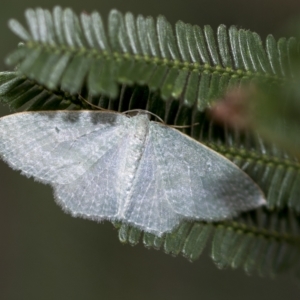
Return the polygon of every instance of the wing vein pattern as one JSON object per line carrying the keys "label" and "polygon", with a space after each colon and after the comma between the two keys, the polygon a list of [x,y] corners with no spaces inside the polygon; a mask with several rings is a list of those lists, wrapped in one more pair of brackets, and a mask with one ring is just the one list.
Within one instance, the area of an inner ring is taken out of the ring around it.
{"label": "wing vein pattern", "polygon": [[0,119],[0,156],[13,168],[19,170],[26,175],[53,187],[56,200],[64,210],[73,215],[97,221],[106,220],[118,220],[135,226],[143,230],[160,236],[166,232],[170,232],[183,220],[195,220],[216,221],[233,217],[240,213],[265,204],[262,193],[245,173],[224,157],[177,130],[163,124],[150,121],[144,112],[130,118],[119,113],[91,111],[20,112]]}

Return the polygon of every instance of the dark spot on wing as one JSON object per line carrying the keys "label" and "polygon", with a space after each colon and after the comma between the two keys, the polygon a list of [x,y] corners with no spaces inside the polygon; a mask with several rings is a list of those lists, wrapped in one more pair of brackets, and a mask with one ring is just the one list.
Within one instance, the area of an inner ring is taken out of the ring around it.
{"label": "dark spot on wing", "polygon": [[64,121],[74,123],[79,120],[80,116],[80,114],[77,110],[76,112],[67,112],[63,115],[63,119]]}
{"label": "dark spot on wing", "polygon": [[49,118],[50,119],[52,119],[56,117],[56,113],[54,112],[50,112],[44,111],[46,112],[36,112],[41,116],[45,116]]}
{"label": "dark spot on wing", "polygon": [[[124,116],[119,113],[112,112],[90,111],[84,110],[80,110],[82,111],[63,111],[41,112],[39,113],[40,115],[48,117],[50,119],[57,118],[55,117],[61,118],[64,122],[75,123],[81,118],[83,118],[90,119],[91,123],[95,125],[99,123],[104,124],[108,124],[112,125],[116,123],[120,123],[120,116]],[[59,128],[56,128],[56,132],[57,130]]]}
{"label": "dark spot on wing", "polygon": [[113,124],[117,123],[117,120],[120,115],[121,114],[110,112],[91,112],[90,115],[91,122],[95,125],[99,123],[104,124]]}

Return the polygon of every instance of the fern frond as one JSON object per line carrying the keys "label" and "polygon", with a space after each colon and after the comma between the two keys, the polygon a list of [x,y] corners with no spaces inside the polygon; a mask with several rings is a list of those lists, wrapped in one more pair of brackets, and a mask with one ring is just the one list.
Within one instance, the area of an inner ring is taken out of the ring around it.
{"label": "fern frond", "polygon": [[140,15],[136,18],[129,12],[124,15],[113,9],[109,15],[106,33],[101,16],[95,12],[90,15],[82,13],[79,18],[69,9],[63,10],[59,7],[55,7],[52,14],[48,10],[36,9],[28,9],[25,14],[29,28],[29,32],[15,20],[10,20],[9,27],[26,43],[7,58],[9,65],[18,65],[19,72],[52,90],[58,88],[75,95],[85,84],[92,96],[103,94],[116,99],[118,93],[118,84],[147,84],[151,91],[159,90],[163,100],[167,100],[171,98],[179,100],[187,107],[195,107],[200,111],[211,105],[212,100],[220,97],[225,90],[244,81],[261,80],[280,82],[287,76],[293,76],[287,60],[294,45],[294,39],[280,39],[277,44],[272,35],[267,38],[265,50],[259,36],[255,33],[231,26],[228,31],[224,25],[219,26],[216,37],[210,25],[203,28],[178,21],[175,26],[175,35],[170,24],[163,16],[158,16],[156,23],[152,17],[144,17]]}
{"label": "fern frond", "polygon": [[[249,274],[257,273],[262,276],[274,276],[294,267],[299,263],[299,232],[300,226],[299,222],[294,215],[290,215],[288,219],[282,218],[280,214],[267,212],[259,210],[254,213],[247,213],[238,219],[230,222],[215,223],[193,222],[184,222],[179,226],[175,232],[167,234],[162,237],[158,237],[148,233],[144,233],[134,228],[124,224],[115,224],[119,231],[119,238],[121,242],[128,243],[133,246],[137,245],[141,240],[146,248],[162,249],[166,253],[175,256],[180,254],[192,261],[197,260],[211,239],[211,256],[216,265],[222,269],[229,267],[234,269],[238,268],[242,268]],[[276,224],[273,220],[277,220]]]}

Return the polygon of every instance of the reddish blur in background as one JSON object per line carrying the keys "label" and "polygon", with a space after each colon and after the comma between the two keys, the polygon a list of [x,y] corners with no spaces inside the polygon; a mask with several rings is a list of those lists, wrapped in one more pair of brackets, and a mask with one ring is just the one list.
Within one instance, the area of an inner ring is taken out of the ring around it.
{"label": "reddish blur in background", "polygon": [[[286,275],[275,280],[246,276],[243,271],[218,270],[208,257],[208,250],[196,263],[190,263],[182,257],[174,258],[159,251],[145,249],[142,245],[134,247],[120,244],[117,237],[117,232],[110,223],[98,224],[91,221],[73,218],[63,212],[54,202],[51,189],[23,176],[7,167],[4,163],[0,162],[0,236],[1,240],[0,255],[0,299],[18,300],[87,299],[162,300],[166,299],[238,300],[260,300],[265,299],[280,300],[284,299],[293,300],[299,299],[299,290],[295,280]],[[77,12],[98,10],[105,19],[110,9],[116,8],[123,12],[130,11],[136,14],[151,15],[155,17],[162,13],[173,24],[178,20],[200,25],[210,24],[215,30],[218,24],[235,25],[258,32],[264,39],[270,32],[277,38],[288,34],[283,27],[289,19],[300,13],[300,1],[290,0],[254,0],[250,1],[236,0],[153,0],[149,1],[127,0],[88,0],[82,1],[58,0],[1,0],[0,19],[0,64],[1,70],[7,70],[4,61],[5,56],[17,45],[18,39],[8,29],[7,24],[8,18],[15,18],[24,22],[23,14],[26,8],[39,6],[45,8],[52,9],[54,5],[73,8]],[[10,113],[6,107],[1,107],[1,116]]]}

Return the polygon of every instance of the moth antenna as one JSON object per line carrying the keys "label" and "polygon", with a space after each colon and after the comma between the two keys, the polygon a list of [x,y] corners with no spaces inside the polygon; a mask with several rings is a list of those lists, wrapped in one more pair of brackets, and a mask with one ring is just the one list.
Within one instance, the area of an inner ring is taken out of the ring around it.
{"label": "moth antenna", "polygon": [[79,99],[80,99],[84,102],[90,106],[99,110],[107,111],[111,111],[111,110],[103,108],[99,106],[93,104],[87,100],[79,94],[78,95]]}
{"label": "moth antenna", "polygon": [[168,125],[171,127],[177,129],[182,129],[189,128],[199,125],[199,123],[195,123],[191,125]]}
{"label": "moth antenna", "polygon": [[149,114],[153,116],[158,119],[158,120],[164,124],[166,123],[157,115],[147,110],[139,109],[131,109],[133,110],[129,110],[122,112],[124,113],[137,112],[135,111],[140,112],[141,112]]}

